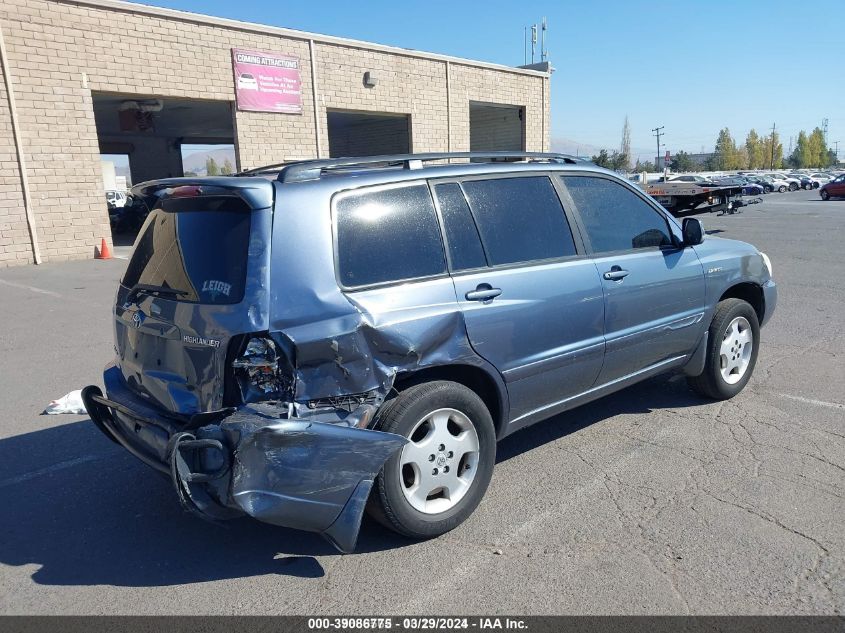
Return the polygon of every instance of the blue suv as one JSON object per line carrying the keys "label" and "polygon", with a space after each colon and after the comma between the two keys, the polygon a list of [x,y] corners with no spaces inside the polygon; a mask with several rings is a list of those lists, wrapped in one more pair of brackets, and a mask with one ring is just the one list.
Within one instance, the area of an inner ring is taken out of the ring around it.
{"label": "blue suv", "polygon": [[662,372],[683,371],[693,390],[708,398],[727,399],[739,393],[752,375],[760,345],[760,328],[773,315],[777,296],[768,257],[749,244],[705,235],[697,218],[678,222],[635,186],[607,171],[564,155],[529,153],[451,153],[315,160],[263,168],[232,177],[167,179],[140,185],[140,194],[156,201],[138,236],[114,303],[115,358],[103,375],[105,390],[89,385],[82,393],[90,416],[107,437],[168,477],[186,510],[216,520],[247,514],[266,522],[321,533],[341,551],[353,551],[364,510],[398,532],[413,538],[435,537],[461,524],[478,505],[492,476],[498,438]]}

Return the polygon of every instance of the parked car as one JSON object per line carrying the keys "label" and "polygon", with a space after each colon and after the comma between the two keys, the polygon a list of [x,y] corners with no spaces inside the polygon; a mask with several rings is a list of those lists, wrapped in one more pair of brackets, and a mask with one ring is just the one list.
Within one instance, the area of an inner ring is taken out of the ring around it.
{"label": "parked car", "polygon": [[786,180],[775,174],[767,174],[765,178],[769,179],[773,186],[776,191],[783,193],[789,190],[792,190],[792,183]]}
{"label": "parked car", "polygon": [[[430,538],[451,530],[471,515],[486,491],[495,464],[497,440],[534,423],[663,372],[682,371],[697,394],[720,401],[738,395],[751,377],[760,347],[760,327],[770,319],[778,298],[769,258],[747,243],[705,235],[699,219],[687,217],[681,224],[640,189],[611,172],[560,154],[501,153],[412,155],[305,161],[234,177],[168,179],[144,184],[138,195],[156,198],[118,288],[113,310],[116,359],[104,371],[105,390],[88,385],[81,395],[92,420],[106,436],[170,479],[182,504],[196,514],[222,519],[246,514],[273,524],[320,532],[341,551],[353,550],[365,505],[386,526],[412,538]],[[473,162],[445,164],[446,159],[469,159]],[[506,158],[523,162],[477,162]]]}
{"label": "parked car", "polygon": [[122,207],[110,208],[109,212],[111,229],[116,233],[137,232],[142,226],[150,211],[156,204],[160,195],[158,191],[149,194],[143,183],[131,188]]}
{"label": "parked car", "polygon": [[108,206],[111,208],[123,207],[126,201],[127,197],[126,193],[122,191],[114,190],[107,190],[105,193]]}
{"label": "parked car", "polygon": [[674,176],[669,178],[668,182],[687,182],[705,184],[711,182],[711,180],[702,176],[698,175],[691,175],[687,174],[687,175]]}
{"label": "parked car", "polygon": [[810,175],[810,176],[814,181],[818,182],[820,186],[829,182],[834,178],[830,174],[822,172],[818,172]]}
{"label": "parked car", "polygon": [[773,179],[785,181],[787,183],[787,187],[789,191],[794,191],[798,190],[801,186],[801,182],[799,179],[783,174],[778,174],[775,173],[766,175],[771,176]]}
{"label": "parked car", "polygon": [[760,185],[763,189],[765,193],[770,193],[775,190],[775,186],[771,180],[761,176],[747,176],[747,181],[753,183]]}
{"label": "parked car", "polygon": [[800,187],[806,190],[810,190],[814,188],[818,188],[820,184],[812,179],[809,175],[805,174],[797,174],[793,173],[788,176],[796,179],[800,182]]}
{"label": "parked car", "polygon": [[839,176],[827,183],[821,186],[819,192],[822,199],[826,201],[834,197],[845,197],[845,174]]}

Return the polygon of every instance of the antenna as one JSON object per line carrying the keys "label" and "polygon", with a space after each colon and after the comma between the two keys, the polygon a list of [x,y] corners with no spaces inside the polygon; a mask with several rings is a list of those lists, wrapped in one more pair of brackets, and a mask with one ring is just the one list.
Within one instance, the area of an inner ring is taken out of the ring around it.
{"label": "antenna", "polygon": [[546,47],[546,43],[547,21],[545,15],[541,22],[541,62],[546,61],[548,57]]}
{"label": "antenna", "polygon": [[527,27],[524,27],[524,43],[524,60],[523,64],[527,66],[527,49],[528,45],[527,32]]}
{"label": "antenna", "polygon": [[535,61],[535,53],[537,41],[538,41],[537,36],[537,32],[538,28],[536,23],[531,26],[531,63],[533,64]]}

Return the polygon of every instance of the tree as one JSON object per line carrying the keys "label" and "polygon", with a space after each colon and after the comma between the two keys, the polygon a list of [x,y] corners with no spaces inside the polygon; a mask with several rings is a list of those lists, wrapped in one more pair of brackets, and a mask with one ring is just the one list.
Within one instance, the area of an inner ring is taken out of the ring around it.
{"label": "tree", "polygon": [[230,175],[235,172],[230,161],[228,158],[226,158],[220,171],[220,175]]}
{"label": "tree", "polygon": [[715,147],[714,166],[714,170],[730,170],[739,168],[735,166],[738,161],[737,150],[735,142],[730,133],[729,128],[723,128],[720,132],[717,139]]}
{"label": "tree", "polygon": [[619,153],[624,160],[623,164],[619,169],[627,171],[630,167],[631,149],[630,127],[628,118],[626,114],[624,122],[620,147],[620,151]]}
{"label": "tree", "polygon": [[610,168],[610,157],[606,149],[601,149],[599,154],[592,156],[591,161],[597,166],[606,168]]}
{"label": "tree", "polygon": [[656,172],[657,170],[653,162],[649,161],[641,162],[638,158],[635,166],[633,170],[637,173],[646,172]]}
{"label": "tree", "polygon": [[629,167],[628,161],[628,157],[626,154],[614,150],[611,154],[609,160],[609,168],[615,171],[627,171]]}
{"label": "tree", "polygon": [[763,154],[763,144],[755,129],[751,129],[748,134],[745,141],[745,146],[748,162],[748,168],[753,169],[758,169],[766,167],[768,163]]}
{"label": "tree", "polygon": [[791,165],[796,168],[802,168],[810,166],[811,162],[811,150],[808,136],[803,129],[798,134],[797,142],[789,161]]}
{"label": "tree", "polygon": [[781,167],[783,163],[783,147],[779,140],[779,136],[776,132],[762,138],[761,144],[762,146],[762,156],[763,162],[762,167],[775,169]]}
{"label": "tree", "polygon": [[206,175],[211,176],[220,175],[220,169],[217,163],[213,157],[208,157],[206,160]]}
{"label": "tree", "polygon": [[671,169],[675,172],[685,172],[697,170],[698,164],[693,160],[689,154],[681,150],[676,153],[670,162]]}
{"label": "tree", "polygon": [[825,166],[827,150],[823,131],[817,126],[811,133],[808,138],[808,147],[809,161],[808,167],[820,167]]}

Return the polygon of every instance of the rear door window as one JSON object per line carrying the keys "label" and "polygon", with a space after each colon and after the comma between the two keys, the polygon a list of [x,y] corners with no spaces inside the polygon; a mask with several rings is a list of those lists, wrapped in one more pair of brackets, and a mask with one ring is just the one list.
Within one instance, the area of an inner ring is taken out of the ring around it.
{"label": "rear door window", "polygon": [[175,300],[208,304],[234,304],[243,300],[250,235],[251,215],[240,202],[225,198],[198,198],[181,200],[177,199],[166,200],[166,208],[154,209],[142,230],[122,281],[123,285],[131,289],[137,284],[161,286],[184,292]]}
{"label": "rear door window", "polygon": [[452,270],[457,271],[483,267],[487,265],[485,256],[477,229],[467,202],[459,184],[455,183],[447,183],[434,186],[435,195],[441,212]]}
{"label": "rear door window", "polygon": [[576,248],[570,228],[558,196],[549,178],[545,176],[533,176],[464,181],[461,185],[465,193],[480,234],[488,262],[492,266],[551,259],[576,255]]}
{"label": "rear door window", "polygon": [[645,201],[621,184],[605,178],[582,176],[564,176],[563,181],[576,206],[594,252],[601,253],[645,248],[671,246],[673,243],[667,220]]}
{"label": "rear door window", "polygon": [[343,287],[356,287],[436,276],[446,273],[445,255],[435,208],[427,184],[416,184],[340,195],[335,202],[335,215],[338,275]]}

